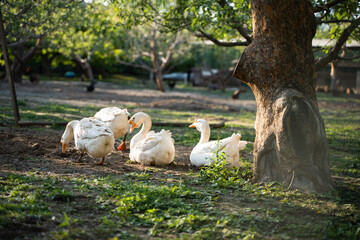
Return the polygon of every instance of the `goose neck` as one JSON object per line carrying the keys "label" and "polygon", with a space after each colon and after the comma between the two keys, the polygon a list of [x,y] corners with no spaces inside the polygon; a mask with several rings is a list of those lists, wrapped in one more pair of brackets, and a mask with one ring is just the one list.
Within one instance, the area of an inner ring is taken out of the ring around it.
{"label": "goose neck", "polygon": [[70,143],[70,142],[72,139],[74,135],[74,130],[76,126],[79,122],[78,120],[74,120],[68,123],[64,132],[62,136],[62,140],[61,141],[66,144]]}
{"label": "goose neck", "polygon": [[203,132],[202,130],[201,135],[199,143],[202,144],[200,143],[205,143],[209,142],[210,134],[210,127],[207,127]]}
{"label": "goose neck", "polygon": [[142,127],[140,131],[139,130],[139,134],[144,135],[146,135],[150,130],[152,126],[152,122],[150,117],[146,115],[146,116],[143,117]]}

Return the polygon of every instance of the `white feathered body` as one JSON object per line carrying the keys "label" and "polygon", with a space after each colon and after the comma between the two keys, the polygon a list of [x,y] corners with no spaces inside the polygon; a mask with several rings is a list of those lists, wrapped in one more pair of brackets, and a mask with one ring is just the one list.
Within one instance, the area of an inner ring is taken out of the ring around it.
{"label": "white feathered body", "polygon": [[140,127],[142,124],[142,129],[131,139],[130,144],[130,154],[129,156],[131,161],[134,161],[144,165],[165,165],[169,164],[174,160],[175,154],[175,150],[174,141],[169,130],[162,129],[160,132],[156,133],[154,131],[150,131],[151,127],[151,119],[146,113],[140,112],[132,116],[130,120],[135,122],[136,127]]}
{"label": "white feathered body", "polygon": [[245,148],[247,141],[240,141],[242,135],[238,133],[237,134],[233,133],[231,137],[225,138],[218,141],[209,141],[210,133],[210,127],[206,120],[201,119],[197,119],[190,127],[196,127],[201,133],[201,138],[199,142],[193,149],[190,155],[190,160],[192,164],[198,167],[212,164],[217,153],[225,153],[226,161],[231,165],[228,167],[239,167],[239,151]]}
{"label": "white feathered body", "polygon": [[76,120],[69,122],[63,135],[62,140],[68,144],[71,140],[73,136],[68,137],[72,130],[76,149],[82,152],[86,152],[90,156],[93,158],[102,158],[108,155],[112,151],[114,144],[114,135],[111,129],[103,122],[97,119],[93,118],[85,118],[79,121]]}
{"label": "white feathered body", "polygon": [[130,141],[130,160],[138,162],[144,165],[165,165],[169,164],[174,160],[175,152],[174,141],[171,137],[171,133],[169,130],[165,131],[164,129],[157,133],[153,132],[155,131],[150,131],[143,139],[139,139],[139,141],[135,143],[133,142],[134,138]]}
{"label": "white feathered body", "polygon": [[117,107],[106,107],[108,108],[103,108],[94,115],[94,116],[102,121],[113,131],[115,139],[124,136],[129,130],[130,125],[128,123],[128,118],[130,115],[127,110],[128,109],[121,109]]}

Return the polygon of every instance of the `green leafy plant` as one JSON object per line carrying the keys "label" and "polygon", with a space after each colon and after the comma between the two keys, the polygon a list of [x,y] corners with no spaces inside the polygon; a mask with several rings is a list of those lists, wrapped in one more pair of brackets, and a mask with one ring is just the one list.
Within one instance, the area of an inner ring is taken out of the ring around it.
{"label": "green leafy plant", "polygon": [[230,168],[230,163],[227,162],[227,158],[224,151],[220,150],[219,146],[214,154],[213,163],[210,165],[203,167],[200,171],[199,175],[200,179],[211,182],[213,186],[224,187],[233,187],[249,183],[249,182],[253,175],[251,170],[250,165],[243,162],[242,166],[238,167],[234,167]]}

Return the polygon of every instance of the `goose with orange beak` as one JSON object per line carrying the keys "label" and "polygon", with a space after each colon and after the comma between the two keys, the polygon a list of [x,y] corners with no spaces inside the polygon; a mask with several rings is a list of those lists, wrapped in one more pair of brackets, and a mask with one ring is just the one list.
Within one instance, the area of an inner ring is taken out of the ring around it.
{"label": "goose with orange beak", "polygon": [[174,160],[175,152],[174,140],[172,139],[170,131],[162,129],[160,132],[156,133],[154,131],[150,131],[151,129],[152,123],[151,119],[149,115],[143,112],[138,112],[130,118],[128,122],[131,126],[129,131],[131,132],[136,128],[142,127],[140,131],[131,139],[130,144],[130,152],[129,156],[131,161],[139,163],[143,165],[165,165],[169,164]]}
{"label": "goose with orange beak", "polygon": [[81,152],[78,162],[82,162],[83,153],[87,153],[90,157],[95,158],[101,158],[101,161],[97,164],[99,165],[103,164],[106,156],[111,153],[115,142],[113,133],[111,129],[103,122],[95,118],[85,118],[79,121],[75,120],[68,123],[64,132],[61,138],[62,148],[63,155],[66,151],[67,147],[73,138],[75,143],[75,148]]}
{"label": "goose with orange beak", "polygon": [[229,167],[239,167],[239,151],[245,148],[247,141],[240,141],[241,134],[237,133],[237,134],[233,133],[232,136],[227,138],[216,141],[209,141],[210,137],[210,127],[207,121],[203,119],[195,119],[195,122],[190,125],[189,127],[197,129],[201,134],[200,139],[197,145],[193,149],[190,155],[190,160],[192,164],[198,167],[209,165],[211,165],[216,157],[216,152],[225,152],[226,160],[229,163]]}

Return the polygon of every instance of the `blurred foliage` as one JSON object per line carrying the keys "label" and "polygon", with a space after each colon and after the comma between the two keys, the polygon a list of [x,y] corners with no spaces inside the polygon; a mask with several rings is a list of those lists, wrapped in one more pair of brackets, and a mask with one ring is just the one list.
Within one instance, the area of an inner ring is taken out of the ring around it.
{"label": "blurred foliage", "polygon": [[[44,72],[42,65],[46,56],[51,63],[52,70],[61,74],[68,70],[80,71],[73,59],[74,53],[84,57],[91,53],[91,61],[95,74],[103,76],[114,73],[129,73],[144,74],[143,70],[126,66],[116,62],[116,57],[130,61],[139,61],[150,62],[150,58],[146,56],[139,58],[138,53],[133,50],[145,43],[147,35],[144,29],[148,28],[155,21],[159,27],[158,31],[162,37],[158,39],[159,52],[165,52],[174,32],[185,30],[192,34],[197,34],[201,30],[219,40],[240,42],[245,40],[238,30],[251,37],[252,32],[251,11],[251,5],[249,0],[229,0],[219,1],[201,0],[197,1],[183,0],[112,0],[104,2],[99,0],[87,1],[75,1],[69,0],[59,1],[39,0],[35,1],[21,0],[10,0],[3,3],[2,8],[8,44],[15,46],[20,43],[24,43],[27,49],[34,45],[36,40],[39,36],[43,36],[41,53],[36,56],[30,64],[37,72]],[[199,38],[195,39],[185,32],[183,47],[177,49],[169,67],[174,71],[187,71],[195,66],[200,66],[214,68],[226,68],[231,66],[231,61],[240,57],[241,53],[238,48],[220,50],[220,47],[203,45]],[[341,1],[328,12],[325,8],[315,14],[319,22],[316,38],[328,38],[336,40],[347,26],[355,19],[359,18],[359,5],[357,0]],[[313,7],[329,4],[331,0],[311,0]],[[357,27],[348,40],[359,40],[360,31]],[[324,48],[322,53],[316,51],[316,56],[323,56],[329,48]],[[14,58],[10,47],[10,59]],[[200,42],[195,46],[188,43]],[[357,54],[349,54],[350,58]]]}

